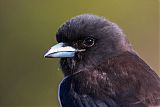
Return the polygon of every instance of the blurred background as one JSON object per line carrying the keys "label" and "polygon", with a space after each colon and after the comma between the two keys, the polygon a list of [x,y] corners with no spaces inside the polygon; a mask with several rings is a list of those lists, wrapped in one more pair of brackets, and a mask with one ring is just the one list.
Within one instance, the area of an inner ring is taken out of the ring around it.
{"label": "blurred background", "polygon": [[104,16],[110,20],[118,24],[124,31],[128,37],[130,41],[134,45],[135,49],[139,54],[156,72],[160,74],[159,52],[159,45],[160,40],[158,36],[160,32],[158,27],[159,13],[158,6],[160,3],[158,0],[0,0],[0,107],[59,107],[57,96],[58,84],[63,78],[62,72],[59,68],[58,59],[45,59],[43,55],[47,49],[51,46],[56,43],[55,38],[55,34],[59,26],[64,22],[70,18],[83,13],[90,13],[95,14],[100,16]]}

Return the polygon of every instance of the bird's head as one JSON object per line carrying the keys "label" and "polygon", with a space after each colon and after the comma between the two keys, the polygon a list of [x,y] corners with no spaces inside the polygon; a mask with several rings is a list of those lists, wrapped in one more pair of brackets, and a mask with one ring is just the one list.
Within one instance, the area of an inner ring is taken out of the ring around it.
{"label": "bird's head", "polygon": [[61,58],[61,65],[63,72],[64,70],[65,75],[68,75],[75,72],[77,68],[81,65],[90,64],[97,64],[101,62],[105,57],[105,59],[122,53],[122,52],[129,51],[133,51],[131,44],[129,43],[121,29],[115,24],[105,19],[105,18],[89,14],[84,14],[75,17],[69,20],[62,25],[59,29],[56,35],[56,38],[58,42],[58,44],[51,47],[49,51],[45,54],[45,57],[50,58],[56,57]]}

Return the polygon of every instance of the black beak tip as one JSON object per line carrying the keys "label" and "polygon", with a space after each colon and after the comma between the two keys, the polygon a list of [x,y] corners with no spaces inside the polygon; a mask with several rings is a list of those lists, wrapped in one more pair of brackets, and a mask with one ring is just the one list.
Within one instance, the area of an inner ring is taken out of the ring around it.
{"label": "black beak tip", "polygon": [[48,56],[44,56],[44,58],[54,58],[49,56]]}
{"label": "black beak tip", "polygon": [[51,56],[49,55],[44,54],[44,58],[51,58]]}

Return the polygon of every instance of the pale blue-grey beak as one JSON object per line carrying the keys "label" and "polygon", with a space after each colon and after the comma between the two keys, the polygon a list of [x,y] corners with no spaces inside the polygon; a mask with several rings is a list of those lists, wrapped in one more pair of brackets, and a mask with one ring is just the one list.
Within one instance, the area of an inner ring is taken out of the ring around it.
{"label": "pale blue-grey beak", "polygon": [[55,58],[55,57],[59,58],[70,57],[74,57],[74,56],[77,51],[76,49],[70,46],[68,46],[64,43],[59,43],[53,46],[45,53],[44,57],[47,58]]}

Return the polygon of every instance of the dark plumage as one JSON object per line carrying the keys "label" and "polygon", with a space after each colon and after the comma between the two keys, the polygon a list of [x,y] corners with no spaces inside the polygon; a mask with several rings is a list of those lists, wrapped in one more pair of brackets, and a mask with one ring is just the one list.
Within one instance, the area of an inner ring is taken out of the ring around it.
{"label": "dark plumage", "polygon": [[60,102],[62,107],[156,107],[160,106],[160,79],[156,73],[138,56],[127,39],[125,35],[119,27],[115,24],[109,21],[104,18],[93,15],[87,14],[77,16],[71,19],[62,25],[59,29],[56,35],[57,40],[60,44],[51,48],[45,55],[45,57],[61,57],[60,64],[63,72],[66,78],[61,82],[59,89],[59,96]]}

